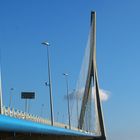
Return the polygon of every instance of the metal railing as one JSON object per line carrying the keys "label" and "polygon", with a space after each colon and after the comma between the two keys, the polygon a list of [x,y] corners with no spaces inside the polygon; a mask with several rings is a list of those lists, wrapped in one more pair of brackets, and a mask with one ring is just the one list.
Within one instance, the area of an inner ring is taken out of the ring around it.
{"label": "metal railing", "polygon": [[40,117],[36,115],[34,115],[27,113],[24,112],[16,109],[3,106],[2,110],[2,114],[6,116],[14,117],[15,118],[27,120],[40,123],[46,124],[50,125],[51,124],[50,120],[45,119]]}
{"label": "metal railing", "polygon": [[[47,119],[40,117],[36,115],[34,115],[27,113],[24,112],[13,108],[3,106],[2,109],[2,114],[6,116],[9,116],[15,118],[27,120],[43,124],[51,125],[51,121]],[[69,125],[57,122],[54,122],[54,126],[64,128],[69,129]],[[78,129],[79,128],[71,127],[72,130],[83,132],[87,132],[86,131]]]}

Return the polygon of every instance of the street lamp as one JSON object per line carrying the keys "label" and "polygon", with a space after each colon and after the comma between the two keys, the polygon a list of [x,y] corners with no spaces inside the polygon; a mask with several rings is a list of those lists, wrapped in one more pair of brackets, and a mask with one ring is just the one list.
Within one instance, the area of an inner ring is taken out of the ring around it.
{"label": "street lamp", "polygon": [[1,62],[0,64],[0,114],[3,114],[3,112],[2,105],[3,107],[2,98],[2,85],[1,72]]}
{"label": "street lamp", "polygon": [[68,74],[64,73],[63,74],[65,77],[66,82],[67,94],[67,99],[68,109],[68,113],[69,125],[69,129],[71,129],[71,124],[70,111],[70,105],[69,100],[68,89],[69,91],[68,87],[69,89],[68,84]]}
{"label": "street lamp", "polygon": [[79,110],[78,103],[78,93],[74,88],[72,93],[74,93],[72,94],[76,96],[74,96],[76,101],[76,105],[77,117],[77,122],[78,124],[79,116],[78,118],[79,113],[78,108]]}
{"label": "street lamp", "polygon": [[[51,75],[50,62],[49,49],[48,45],[49,46],[51,45],[47,42],[43,42],[42,44],[46,46],[47,50],[48,64],[48,74],[49,80],[49,84],[46,85],[49,86],[50,99],[50,103],[51,117],[51,124],[53,127],[54,123],[54,119],[53,106],[53,102],[52,89]],[[46,83],[45,82],[45,84],[46,84]]]}
{"label": "street lamp", "polygon": [[41,118],[43,116],[43,112],[44,104],[42,104],[41,107]]}
{"label": "street lamp", "polygon": [[10,91],[10,96],[9,107],[10,109],[12,102],[12,96],[14,88],[11,88]]}

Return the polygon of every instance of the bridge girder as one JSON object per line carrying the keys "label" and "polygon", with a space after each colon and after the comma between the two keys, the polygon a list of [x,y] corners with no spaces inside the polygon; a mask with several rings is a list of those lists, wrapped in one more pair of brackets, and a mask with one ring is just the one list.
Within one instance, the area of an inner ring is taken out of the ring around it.
{"label": "bridge girder", "polygon": [[104,138],[102,137],[93,137],[95,138],[91,137],[83,137],[77,136],[61,135],[49,135],[51,134],[45,135],[41,134],[27,133],[23,133],[7,132],[0,132],[0,140],[47,140],[45,139],[52,140],[104,140]]}

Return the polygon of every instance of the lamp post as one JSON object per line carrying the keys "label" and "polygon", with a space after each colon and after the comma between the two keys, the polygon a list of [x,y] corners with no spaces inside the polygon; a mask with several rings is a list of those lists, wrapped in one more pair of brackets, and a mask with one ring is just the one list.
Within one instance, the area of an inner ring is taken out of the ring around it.
{"label": "lamp post", "polygon": [[73,93],[75,96],[76,101],[76,105],[77,117],[77,122],[78,124],[79,116],[78,118],[79,112],[78,108],[79,110],[78,103],[78,92],[74,89],[73,88]]}
{"label": "lamp post", "polygon": [[14,88],[11,88],[10,91],[10,96],[9,107],[10,109],[12,102],[12,96]]}
{"label": "lamp post", "polygon": [[67,97],[68,111],[68,115],[69,125],[69,129],[71,129],[71,124],[70,111],[70,105],[69,100],[68,89],[69,91],[68,87],[69,89],[68,84],[68,74],[64,73],[63,74],[65,77],[66,83],[67,93]]}
{"label": "lamp post", "polygon": [[0,65],[0,114],[3,114],[3,112],[2,105],[3,107],[2,98],[2,85],[1,72],[1,63]]}
{"label": "lamp post", "polygon": [[42,104],[41,107],[41,118],[43,116],[43,112],[44,104]]}
{"label": "lamp post", "polygon": [[43,42],[42,44],[46,46],[47,50],[48,64],[48,74],[49,80],[49,84],[46,85],[49,86],[50,99],[50,103],[51,117],[51,124],[53,127],[54,123],[54,119],[53,106],[53,102],[52,89],[51,75],[50,62],[49,49],[50,44],[47,42]]}

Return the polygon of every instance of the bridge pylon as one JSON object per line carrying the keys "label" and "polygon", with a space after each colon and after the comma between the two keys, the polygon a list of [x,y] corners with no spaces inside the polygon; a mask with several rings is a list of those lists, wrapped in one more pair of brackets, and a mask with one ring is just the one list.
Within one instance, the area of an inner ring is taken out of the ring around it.
{"label": "bridge pylon", "polygon": [[87,77],[84,92],[84,97],[83,95],[81,110],[79,119],[78,126],[79,129],[83,129],[84,120],[86,108],[87,106],[88,100],[90,96],[90,89],[92,81],[94,85],[95,101],[95,105],[96,111],[98,118],[99,125],[100,131],[100,137],[96,139],[101,140],[106,140],[105,130],[103,118],[103,114],[101,104],[99,92],[100,92],[99,89],[98,76],[97,72],[96,59],[96,12],[94,11],[92,12],[91,13],[91,17],[90,34],[90,52],[89,61]]}

